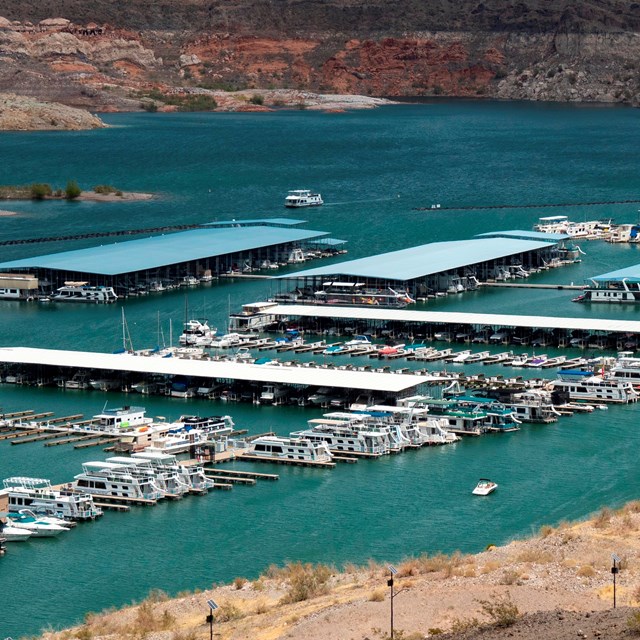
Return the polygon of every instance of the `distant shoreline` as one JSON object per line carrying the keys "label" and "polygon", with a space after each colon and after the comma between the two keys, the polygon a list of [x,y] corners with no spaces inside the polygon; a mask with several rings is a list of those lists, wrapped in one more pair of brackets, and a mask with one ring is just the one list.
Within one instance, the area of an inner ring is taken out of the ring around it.
{"label": "distant shoreline", "polygon": [[[127,202],[151,200],[155,197],[154,194],[138,192],[96,193],[93,191],[82,191],[79,196],[70,200],[71,201],[119,202],[127,201]],[[44,196],[41,198],[35,198],[30,194],[20,192],[16,192],[12,194],[6,193],[0,195],[0,200],[25,201],[32,200],[36,201],[41,200],[68,200],[64,195],[59,196],[53,195]],[[5,211],[0,211],[0,217],[13,215],[17,212]]]}

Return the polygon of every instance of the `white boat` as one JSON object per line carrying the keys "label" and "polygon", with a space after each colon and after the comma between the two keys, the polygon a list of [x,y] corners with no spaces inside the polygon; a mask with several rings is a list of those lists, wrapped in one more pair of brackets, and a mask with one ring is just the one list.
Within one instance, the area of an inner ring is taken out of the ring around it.
{"label": "white boat", "polygon": [[120,381],[115,379],[109,378],[101,378],[99,379],[90,379],[89,382],[90,387],[96,390],[102,391],[117,390],[120,386]]}
{"label": "white boat", "polygon": [[323,283],[322,289],[314,292],[315,302],[323,304],[374,307],[383,307],[402,308],[416,301],[404,290],[396,290],[390,287],[384,287],[380,288],[368,287],[363,282],[345,282],[331,281]]}
{"label": "white boat", "polygon": [[497,483],[493,482],[489,479],[481,478],[472,492],[473,495],[486,496],[495,491],[498,487]]}
{"label": "white boat", "polygon": [[320,193],[313,193],[309,190],[305,189],[300,189],[298,190],[290,190],[285,199],[285,207],[292,208],[315,206],[319,206],[323,204],[323,201]]}
{"label": "white boat", "polygon": [[24,541],[28,539],[32,536],[32,531],[22,528],[18,528],[8,524],[4,524],[2,520],[0,520],[0,538],[10,542]]}
{"label": "white boat", "polygon": [[209,346],[217,334],[217,329],[212,329],[208,324],[206,320],[202,322],[196,319],[185,322],[182,334],[179,337],[179,344],[183,346]]}
{"label": "white boat", "polygon": [[102,515],[102,510],[94,505],[92,496],[87,493],[53,489],[49,480],[29,477],[9,477],[2,482],[8,495],[8,507],[10,512],[18,512],[23,509],[27,508],[40,516],[51,516],[67,520],[79,521],[92,520]]}
{"label": "white boat", "polygon": [[582,400],[615,403],[629,403],[638,401],[639,394],[634,388],[631,382],[614,378],[604,378],[588,371],[560,370],[558,379],[552,382],[553,389],[567,392],[571,400]]}
{"label": "white boat", "polygon": [[76,475],[73,484],[76,489],[97,496],[157,500],[163,497],[163,492],[157,487],[153,476],[138,476],[133,474],[130,468],[124,465],[102,461],[92,461],[83,464],[83,473]]}
{"label": "white boat", "polygon": [[247,454],[255,457],[269,460],[300,461],[311,463],[331,463],[332,455],[326,443],[322,442],[313,442],[309,439],[304,437],[298,437],[262,436],[252,441]]}
{"label": "white boat", "polygon": [[51,301],[75,302],[96,303],[111,303],[116,301],[118,297],[112,287],[100,286],[91,286],[86,282],[65,282],[64,286],[57,289],[55,293],[50,296]]}
{"label": "white boat", "polygon": [[279,404],[286,399],[289,394],[289,390],[282,385],[274,384],[266,384],[259,397],[260,404]]}
{"label": "white boat", "polygon": [[191,465],[187,466],[180,464],[176,456],[172,454],[166,454],[158,452],[150,452],[146,451],[132,454],[131,458],[148,460],[155,468],[162,472],[167,471],[173,472],[178,476],[180,483],[191,489],[198,491],[208,490],[213,487],[214,482],[206,477],[203,466],[195,465]]}
{"label": "white boat", "polygon": [[333,418],[321,418],[309,420],[307,429],[290,433],[294,437],[302,437],[316,443],[325,442],[332,453],[352,453],[370,456],[378,456],[390,453],[387,434],[364,427],[362,416],[348,420]]}
{"label": "white boat", "polygon": [[137,406],[126,406],[118,408],[106,409],[101,413],[93,416],[94,423],[89,427],[93,430],[103,431],[110,434],[116,434],[121,433],[125,430],[132,430],[137,427],[142,426],[148,426],[152,424],[153,420],[145,416],[146,412],[145,408]]}
{"label": "white boat", "polygon": [[69,531],[69,527],[65,527],[43,520],[41,520],[34,516],[23,513],[13,514],[7,518],[9,526],[21,529],[25,529],[30,532],[33,537],[55,537],[64,532]]}
{"label": "white boat", "polygon": [[471,357],[472,353],[469,349],[455,353],[452,357],[449,358],[449,362],[456,364],[460,364],[464,363]]}
{"label": "white boat", "polygon": [[221,336],[216,337],[210,342],[210,347],[214,349],[218,349],[231,348],[240,345],[242,342],[242,337],[237,333],[228,333]]}
{"label": "white boat", "polygon": [[154,477],[156,486],[163,492],[164,497],[179,497],[185,494],[189,491],[189,486],[184,482],[178,469],[156,464],[149,459],[137,456],[137,457],[114,456],[107,458],[107,462],[119,464],[127,467],[131,470],[132,474],[144,477]]}

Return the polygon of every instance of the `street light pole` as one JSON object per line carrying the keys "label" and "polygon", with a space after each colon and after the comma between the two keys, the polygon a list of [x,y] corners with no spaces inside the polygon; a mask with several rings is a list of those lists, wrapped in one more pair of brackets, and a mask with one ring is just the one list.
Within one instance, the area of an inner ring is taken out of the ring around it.
{"label": "street light pole", "polygon": [[207,616],[206,620],[209,624],[210,634],[210,640],[213,640],[213,625],[214,619],[213,612],[219,607],[212,599],[206,601],[210,609],[210,613]]}
{"label": "street light pole", "polygon": [[394,640],[394,596],[395,598],[394,589],[394,576],[398,571],[391,565],[389,565],[388,568],[390,572],[390,577],[386,584],[390,587],[390,640]]}
{"label": "street light pole", "polygon": [[616,609],[616,577],[619,572],[619,565],[621,560],[617,554],[613,553],[611,557],[612,557],[613,565],[611,571],[613,578],[613,608]]}

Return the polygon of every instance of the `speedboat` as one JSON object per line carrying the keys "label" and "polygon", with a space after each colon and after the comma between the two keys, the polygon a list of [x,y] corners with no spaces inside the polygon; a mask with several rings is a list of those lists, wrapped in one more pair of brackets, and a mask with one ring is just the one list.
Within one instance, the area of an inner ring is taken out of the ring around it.
{"label": "speedboat", "polygon": [[0,537],[4,539],[9,542],[18,541],[24,541],[28,539],[32,536],[32,532],[28,530],[23,528],[19,528],[9,525],[3,525],[0,520]]}
{"label": "speedboat", "polygon": [[28,515],[25,513],[13,514],[8,520],[10,526],[20,529],[24,529],[30,532],[33,537],[54,537],[65,531],[69,531],[69,528],[40,519],[32,515]]}
{"label": "speedboat", "polygon": [[477,495],[484,496],[488,495],[497,489],[498,485],[490,480],[485,478],[481,478],[472,492],[473,495]]}

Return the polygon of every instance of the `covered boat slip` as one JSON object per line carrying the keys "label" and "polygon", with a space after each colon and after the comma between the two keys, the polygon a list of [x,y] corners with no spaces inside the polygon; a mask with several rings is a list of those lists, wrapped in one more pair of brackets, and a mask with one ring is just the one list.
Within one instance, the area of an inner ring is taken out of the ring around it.
{"label": "covered boat slip", "polygon": [[437,331],[452,327],[465,326],[475,328],[489,327],[493,329],[505,328],[539,330],[571,332],[578,331],[594,334],[629,334],[640,335],[640,321],[633,321],[604,319],[470,313],[420,311],[401,309],[391,309],[310,305],[288,305],[280,304],[269,308],[268,313],[279,317],[292,319],[306,319],[309,327],[321,329],[341,322],[356,326],[361,333],[368,328],[386,328],[391,322],[408,327],[420,327]]}
{"label": "covered boat slip", "polygon": [[560,264],[568,258],[575,259],[563,245],[556,235],[522,231],[505,231],[465,240],[432,243],[401,250],[338,263],[281,276],[279,280],[287,287],[292,280],[296,285],[295,292],[312,296],[319,290],[328,285],[356,283],[363,287],[402,289],[417,298],[440,292],[455,292],[477,288],[479,281],[486,281],[528,276],[531,270],[543,269]]}
{"label": "covered boat slip", "polygon": [[59,286],[68,280],[82,280],[90,283],[115,287],[153,280],[177,278],[189,275],[197,277],[218,275],[222,273],[249,268],[259,268],[261,264],[287,262],[290,252],[301,247],[322,246],[328,250],[334,248],[331,243],[318,245],[318,241],[329,233],[294,227],[301,222],[293,219],[287,227],[280,218],[274,221],[266,220],[210,224],[197,229],[108,244],[100,246],[37,256],[0,263],[0,271],[32,272],[39,278]]}
{"label": "covered boat slip", "polygon": [[415,393],[419,386],[433,382],[438,382],[439,378],[419,375],[347,370],[317,367],[260,365],[224,361],[198,360],[156,357],[124,353],[114,354],[19,347],[0,348],[0,364],[21,365],[40,369],[53,368],[58,372],[62,368],[87,371],[102,370],[151,376],[156,375],[177,376],[220,381],[265,383],[289,385],[300,387],[322,387],[351,391],[356,394],[365,390],[399,396]]}

